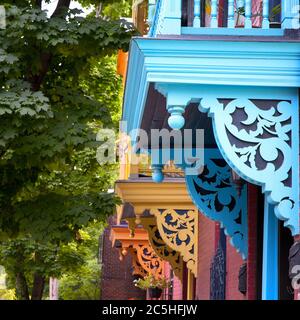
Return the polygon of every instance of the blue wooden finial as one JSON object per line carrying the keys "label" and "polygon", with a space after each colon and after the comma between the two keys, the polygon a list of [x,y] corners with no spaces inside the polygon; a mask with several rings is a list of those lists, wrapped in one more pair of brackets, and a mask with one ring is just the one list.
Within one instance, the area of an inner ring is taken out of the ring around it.
{"label": "blue wooden finial", "polygon": [[152,165],[152,180],[156,183],[161,183],[164,179],[164,175],[162,171],[163,166],[161,165]]}
{"label": "blue wooden finial", "polygon": [[183,128],[184,124],[185,124],[185,120],[182,114],[183,114],[185,110],[184,107],[180,106],[169,106],[168,108],[168,112],[171,114],[168,120],[168,123],[171,128],[175,130],[179,130],[179,129]]}

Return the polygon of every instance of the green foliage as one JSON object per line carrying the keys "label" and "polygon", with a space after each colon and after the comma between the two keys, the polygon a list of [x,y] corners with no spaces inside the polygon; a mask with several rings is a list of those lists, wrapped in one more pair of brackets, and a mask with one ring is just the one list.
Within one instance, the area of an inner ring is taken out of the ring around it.
{"label": "green foliage", "polygon": [[131,17],[131,14],[132,0],[121,0],[117,1],[108,1],[111,3],[103,7],[103,15],[111,17],[116,18],[119,16],[124,17]]}
{"label": "green foliage", "polygon": [[15,290],[13,289],[0,289],[0,300],[15,300],[16,298],[15,294]]}
{"label": "green foliage", "polygon": [[112,18],[113,19],[117,19],[120,17],[131,17],[132,1],[133,0],[104,0],[100,1],[96,0],[79,0],[79,4],[80,3],[85,7],[87,7],[91,5],[95,5],[96,11],[98,10],[100,15]]}
{"label": "green foliage", "polygon": [[115,75],[115,64],[110,56],[119,48],[127,49],[133,29],[126,22],[92,17],[84,18],[75,15],[76,11],[69,11],[66,17],[48,17],[44,11],[32,6],[27,1],[27,6],[7,6],[7,28],[0,31],[0,40],[3,45],[0,54],[0,208],[0,235],[30,234],[35,239],[70,241],[73,232],[93,219],[104,218],[110,213],[115,201],[112,195],[103,194],[112,186],[116,165],[110,165],[100,168],[95,159],[97,145],[95,138],[98,129],[104,126],[115,126],[112,119],[116,120],[120,107],[121,80]]}
{"label": "green foliage", "polygon": [[[25,238],[5,241],[1,243],[0,250],[0,263],[4,266],[10,280],[9,281],[14,284],[15,280],[14,275],[21,270],[29,276],[28,279],[32,279],[35,272],[47,276],[61,276],[62,272],[66,272],[70,269],[74,269],[79,268],[84,261],[83,257],[77,254],[76,247],[73,243],[65,245],[44,244],[34,241],[31,238],[27,237]],[[13,283],[11,281],[13,277]]]}
{"label": "green foliage", "polygon": [[134,281],[135,282],[135,286],[143,290],[147,290],[149,288],[159,288],[161,289],[168,288],[171,286],[171,282],[165,277],[159,278],[161,279],[156,279],[152,274],[148,274],[148,275],[144,277]]}
{"label": "green foliage", "polygon": [[[4,266],[7,274],[7,284],[9,289],[15,287],[16,274],[21,271],[25,274],[28,281],[29,289],[32,289],[33,284],[32,280],[35,273],[42,274],[46,277],[47,281],[51,277],[61,278],[59,287],[60,297],[65,300],[74,299],[99,299],[100,289],[100,285],[101,267],[98,262],[99,240],[99,235],[103,232],[104,224],[100,222],[92,222],[86,227],[79,231],[77,235],[77,240],[64,245],[42,244],[27,237],[22,239],[14,240],[9,240],[0,244],[0,264]],[[14,291],[6,291],[2,293],[8,294]]]}
{"label": "green foliage", "polygon": [[100,295],[101,281],[101,271],[100,266],[96,258],[94,258],[85,262],[84,266],[83,266],[75,273],[64,274],[59,283],[59,295],[60,299],[65,300],[99,300]]}
{"label": "green foliage", "polygon": [[101,283],[101,266],[99,263],[97,253],[99,250],[99,234],[103,232],[104,228],[104,225],[100,223],[91,224],[82,230],[81,234],[83,242],[80,247],[80,253],[85,256],[84,262],[77,271],[72,270],[65,273],[61,278],[59,282],[59,298],[65,300],[99,300],[100,296]]}
{"label": "green foliage", "polygon": [[[33,276],[37,274],[45,277],[62,275],[84,265],[79,248],[81,243],[80,230],[94,221],[104,221],[119,200],[106,191],[111,188],[116,177],[117,164],[108,164],[100,167],[96,160],[96,149],[99,145],[95,139],[98,130],[103,127],[117,128],[116,122],[120,113],[121,79],[115,74],[116,66],[116,53],[118,49],[127,50],[131,36],[135,34],[133,27],[124,20],[112,20],[117,17],[113,10],[109,14],[109,1],[105,1],[104,11],[106,16],[92,14],[85,18],[77,16],[78,10],[67,10],[63,7],[60,13],[50,17],[36,5],[40,1],[6,1],[7,27],[0,30],[0,238],[0,261],[5,267],[9,277],[10,288],[14,288],[18,273],[23,273],[29,287],[33,287]],[[93,4],[93,1],[85,1],[85,5]],[[128,8],[127,3],[123,2],[124,8]]]}

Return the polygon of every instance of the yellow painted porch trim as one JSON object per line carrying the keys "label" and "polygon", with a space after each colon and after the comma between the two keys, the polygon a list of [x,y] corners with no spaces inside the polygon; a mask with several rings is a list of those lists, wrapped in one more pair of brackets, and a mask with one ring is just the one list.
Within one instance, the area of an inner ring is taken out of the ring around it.
{"label": "yellow painted porch trim", "polygon": [[147,231],[149,236],[149,241],[153,249],[159,257],[170,264],[173,271],[176,276],[182,281],[183,275],[183,261],[180,253],[173,249],[169,247],[163,239],[162,235],[157,226],[155,217],[150,217],[146,218],[141,218],[141,222],[143,226]]}
{"label": "yellow painted porch trim", "polygon": [[187,300],[194,300],[194,276],[192,272],[190,271],[192,270],[188,270],[187,288]]}
{"label": "yellow painted porch trim", "polygon": [[198,219],[199,215],[197,209],[188,210],[183,214],[178,214],[175,209],[153,209],[150,211],[156,218],[158,231],[166,245],[180,254],[185,262],[188,269],[197,277],[198,261]]}
{"label": "yellow painted porch trim", "polygon": [[[148,209],[152,215],[156,217],[156,224],[162,239],[169,248],[179,253],[187,264],[187,268],[192,271],[195,277],[197,277],[198,261],[198,211],[192,202],[185,185],[184,181],[180,179],[172,180],[157,184],[151,181],[119,180],[116,184],[115,191],[123,201],[129,203],[134,207],[136,218],[135,223],[133,219],[127,219],[132,236],[134,233],[135,224],[139,225],[143,224],[143,213]],[[184,217],[176,213],[176,210],[188,210]],[[173,228],[167,221],[170,216],[176,224]],[[175,241],[176,236],[182,241],[180,245]],[[167,234],[164,230],[170,229],[171,233]],[[117,220],[121,221],[121,212]],[[190,239],[190,241],[184,241]]]}
{"label": "yellow painted porch trim", "polygon": [[150,180],[144,180],[141,179],[137,180],[120,180],[115,183],[115,193],[125,202],[130,203],[135,209],[136,215],[141,214],[148,209],[165,208],[188,209],[195,209],[195,205],[193,204],[187,191],[185,183],[183,179],[174,179],[157,184]]}

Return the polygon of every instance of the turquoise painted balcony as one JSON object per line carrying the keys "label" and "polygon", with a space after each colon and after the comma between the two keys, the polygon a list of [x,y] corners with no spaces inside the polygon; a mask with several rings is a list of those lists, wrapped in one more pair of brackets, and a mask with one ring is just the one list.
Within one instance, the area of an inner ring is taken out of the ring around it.
{"label": "turquoise painted balcony", "polygon": [[241,36],[283,36],[286,32],[286,30],[299,29],[299,12],[300,8],[299,4],[299,0],[199,0],[149,0],[149,24],[150,26],[149,37],[183,36],[214,35]]}

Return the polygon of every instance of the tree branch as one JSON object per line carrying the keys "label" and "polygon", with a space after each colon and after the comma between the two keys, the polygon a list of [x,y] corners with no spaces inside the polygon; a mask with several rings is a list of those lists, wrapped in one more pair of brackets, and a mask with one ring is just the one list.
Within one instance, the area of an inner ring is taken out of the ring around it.
{"label": "tree branch", "polygon": [[98,6],[96,8],[96,18],[99,18],[102,12],[103,4],[101,1]]}
{"label": "tree branch", "polygon": [[70,7],[71,0],[59,0],[56,8],[51,17],[52,19],[52,17],[63,16],[65,15],[64,11]]}
{"label": "tree branch", "polygon": [[36,6],[40,8],[41,10],[42,4],[42,0],[36,0]]}

